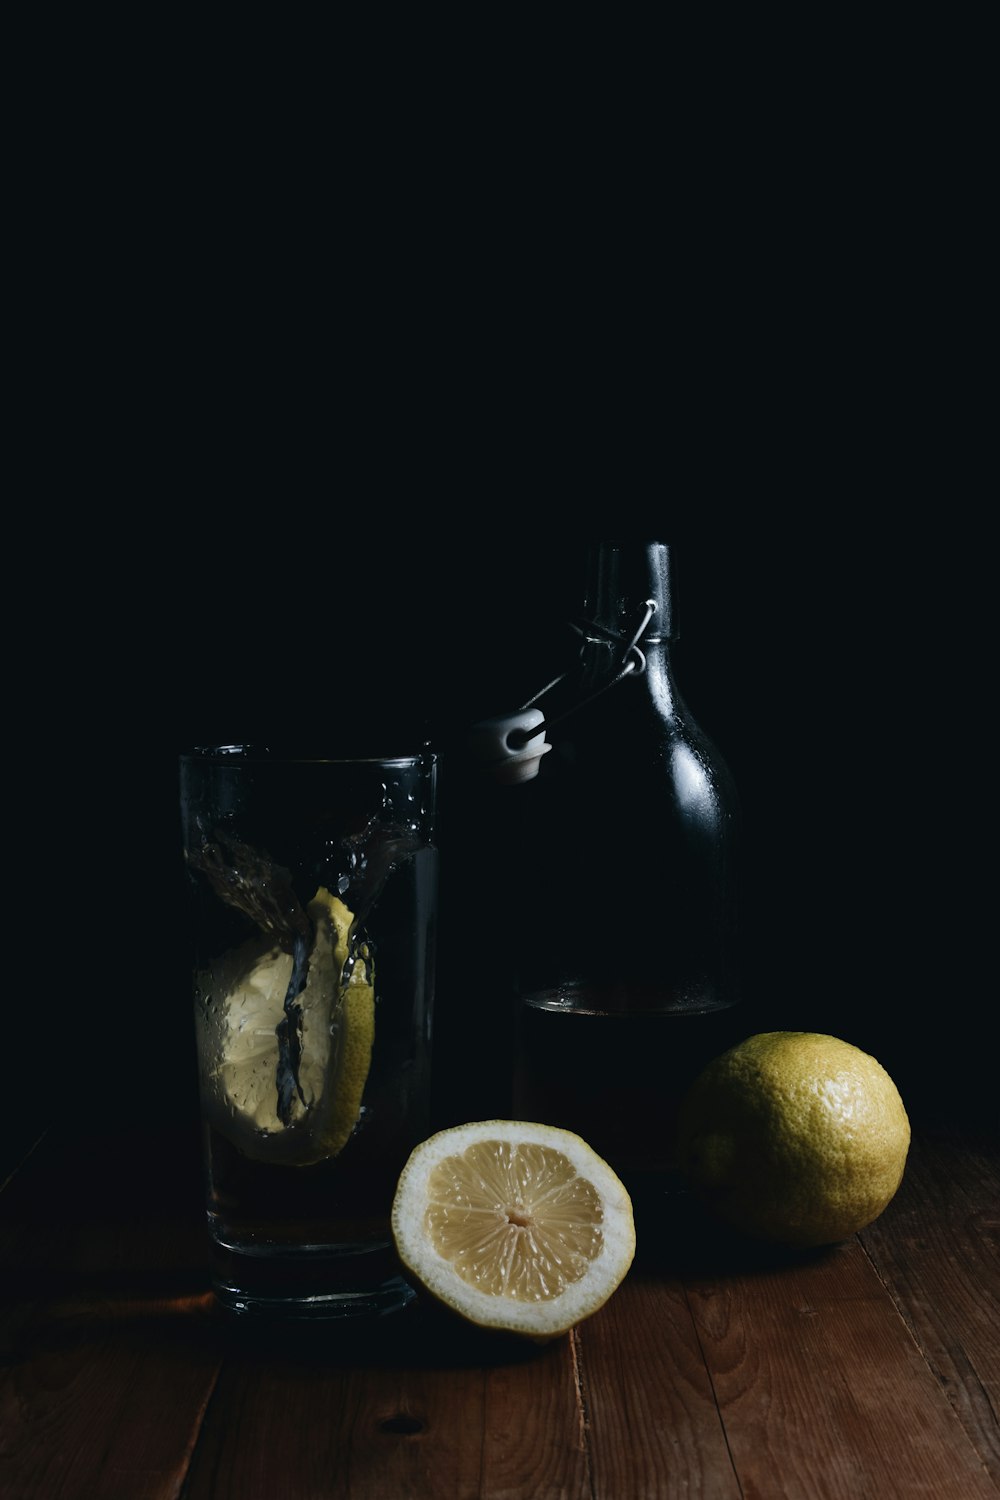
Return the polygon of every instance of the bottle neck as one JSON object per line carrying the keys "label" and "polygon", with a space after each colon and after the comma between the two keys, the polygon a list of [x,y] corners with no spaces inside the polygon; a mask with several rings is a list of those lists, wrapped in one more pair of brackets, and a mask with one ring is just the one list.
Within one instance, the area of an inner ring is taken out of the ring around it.
{"label": "bottle neck", "polygon": [[646,691],[664,716],[673,717],[681,711],[682,705],[674,681],[669,641],[663,641],[651,645],[646,649],[644,678]]}
{"label": "bottle neck", "polygon": [[627,678],[610,690],[615,694],[642,695],[653,702],[661,716],[673,716],[680,708],[671,669],[670,646],[677,635],[671,548],[666,543],[605,541],[593,545],[589,554],[582,629],[585,642],[581,657],[584,681],[595,687],[612,680],[627,664],[631,669]]}
{"label": "bottle neck", "polygon": [[[609,641],[601,637],[588,634],[586,630],[581,653],[581,690],[585,693],[597,693],[606,688],[606,703],[610,706],[616,703],[623,706],[641,695],[651,701],[662,716],[671,717],[680,712],[682,707],[674,679],[669,640],[649,640],[645,638],[626,655],[621,641]],[[630,660],[633,668],[620,680],[616,680]]]}
{"label": "bottle neck", "polygon": [[589,634],[620,641],[627,646],[641,626],[648,609],[650,615],[643,631],[643,641],[650,643],[677,638],[671,547],[664,543],[603,541],[590,548],[582,617]]}

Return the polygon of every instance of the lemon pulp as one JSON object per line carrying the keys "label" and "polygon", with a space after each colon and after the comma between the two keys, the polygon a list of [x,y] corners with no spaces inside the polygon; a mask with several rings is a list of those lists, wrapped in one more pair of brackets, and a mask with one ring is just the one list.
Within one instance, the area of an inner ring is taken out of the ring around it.
{"label": "lemon pulp", "polygon": [[448,1157],[434,1168],[428,1181],[428,1203],[425,1220],[428,1238],[464,1281],[490,1294],[517,1299],[547,1299],[560,1295],[569,1284],[580,1280],[602,1248],[603,1208],[595,1185],[579,1176],[564,1153],[536,1143],[513,1144],[499,1139],[475,1142],[463,1154]]}

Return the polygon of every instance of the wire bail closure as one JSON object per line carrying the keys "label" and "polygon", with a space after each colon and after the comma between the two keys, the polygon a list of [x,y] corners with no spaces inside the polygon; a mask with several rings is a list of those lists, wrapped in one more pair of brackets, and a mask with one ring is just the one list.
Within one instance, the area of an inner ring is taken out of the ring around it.
{"label": "wire bail closure", "polygon": [[[655,601],[647,598],[641,606],[642,614],[638,627],[619,658],[610,678],[562,713],[548,718],[534,705],[567,677],[568,673],[562,673],[526,701],[518,712],[478,723],[470,733],[470,749],[500,783],[514,783],[532,779],[538,774],[541,758],[553,747],[544,739],[547,730],[574,714],[630,675],[640,675],[646,671],[646,657],[639,644],[646,634],[656,609]],[[597,640],[579,630],[583,638],[580,651]],[[602,639],[601,644],[611,644]]]}

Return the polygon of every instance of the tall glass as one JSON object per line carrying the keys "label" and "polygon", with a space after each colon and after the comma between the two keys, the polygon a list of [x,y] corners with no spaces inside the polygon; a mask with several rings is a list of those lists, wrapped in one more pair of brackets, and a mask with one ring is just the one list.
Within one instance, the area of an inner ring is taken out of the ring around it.
{"label": "tall glass", "polygon": [[403,1307],[414,1296],[393,1255],[389,1221],[395,1183],[410,1151],[428,1132],[437,898],[436,757],[428,751],[396,758],[332,759],[283,754],[249,744],[192,749],[180,759],[183,846],[192,899],[192,965],[212,1280],[218,1300],[233,1312],[336,1317],[371,1316]]}

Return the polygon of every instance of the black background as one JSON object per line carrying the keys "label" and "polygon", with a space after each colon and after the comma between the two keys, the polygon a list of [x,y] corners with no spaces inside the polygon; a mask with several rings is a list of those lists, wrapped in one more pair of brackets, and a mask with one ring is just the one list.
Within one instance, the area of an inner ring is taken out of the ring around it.
{"label": "black background", "polygon": [[54,1118],[173,1119],[194,1107],[175,764],[191,740],[238,739],[306,715],[331,736],[346,710],[406,729],[426,720],[446,738],[536,686],[546,632],[576,610],[582,533],[629,527],[676,539],[681,629],[676,676],[694,712],[728,757],[744,802],[747,1021],[828,1028],[881,1054],[915,1112],[995,1109],[995,586],[990,523],[997,489],[988,325],[995,300],[983,165],[984,90],[935,34],[933,56],[856,43],[832,88],[808,59],[769,92],[732,48],[683,54],[694,87],[667,103],[632,69],[621,121],[589,76],[509,97],[454,83],[405,114],[359,53],[360,109],[337,93],[340,129],[331,130],[324,90],[300,85],[286,117],[240,52],[162,34],[126,66],[55,50],[16,162],[8,281],[11,451],[5,524],[6,904],[9,965],[2,1052],[4,1147],[12,1155]]}
{"label": "black background", "polygon": [[[272,736],[292,723],[338,744],[344,722],[369,722],[394,741],[430,734],[447,768],[473,720],[516,707],[542,684],[568,643],[564,625],[578,613],[588,534],[538,533],[538,515],[512,503],[472,531],[439,523],[405,535],[375,506],[339,523],[335,504],[290,506],[287,526],[268,525],[263,512],[233,503],[153,529],[108,531],[109,553],[60,577],[59,629],[25,660],[33,710],[16,739],[10,784],[19,859],[11,859],[12,910],[26,920],[8,1013],[6,1150],[12,1154],[53,1119],[183,1121],[196,1109],[183,882],[177,802],[177,754],[190,743]],[[893,1073],[914,1119],[953,1114],[996,1116],[991,1054],[995,985],[984,977],[994,919],[990,892],[993,767],[988,748],[989,690],[977,548],[963,538],[872,521],[850,527],[776,526],[673,543],[681,638],[673,651],[677,678],[691,711],[727,757],[742,796],[746,1031],[777,1025],[828,1031],[873,1051]],[[477,1067],[487,1077],[497,1019],[488,952],[462,953],[462,901],[476,900],[475,851],[487,865],[504,828],[484,828],[467,870],[448,861],[471,847],[448,778],[441,844],[444,890],[437,1088],[441,1114],[475,1108]],[[680,506],[662,505],[650,517],[663,538]]]}

